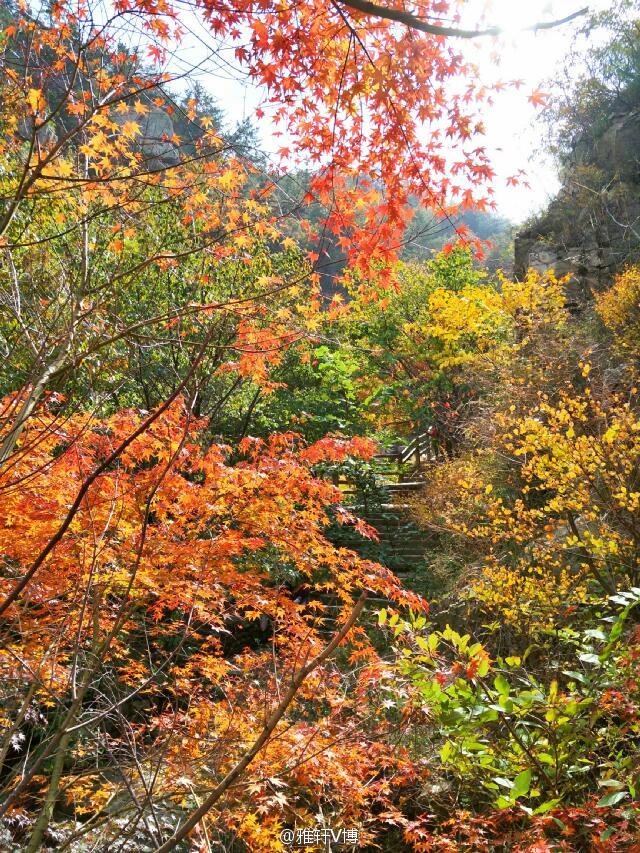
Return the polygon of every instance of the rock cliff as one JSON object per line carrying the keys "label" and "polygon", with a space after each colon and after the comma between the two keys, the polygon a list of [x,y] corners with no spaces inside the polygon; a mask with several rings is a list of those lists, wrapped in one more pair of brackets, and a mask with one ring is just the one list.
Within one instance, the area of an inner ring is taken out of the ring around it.
{"label": "rock cliff", "polygon": [[515,274],[521,278],[530,266],[542,271],[553,268],[557,275],[571,275],[568,290],[571,301],[579,306],[594,291],[606,287],[614,273],[628,263],[640,260],[640,107],[610,114],[599,134],[587,143],[577,145],[571,162],[564,169],[562,188],[545,213],[522,229],[515,239]]}

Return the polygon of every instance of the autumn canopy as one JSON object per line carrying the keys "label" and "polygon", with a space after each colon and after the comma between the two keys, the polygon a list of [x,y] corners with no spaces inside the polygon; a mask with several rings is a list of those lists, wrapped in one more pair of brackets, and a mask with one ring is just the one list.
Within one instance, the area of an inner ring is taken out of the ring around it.
{"label": "autumn canopy", "polygon": [[[0,849],[10,851],[288,850],[283,830],[349,829],[368,850],[616,850],[635,836],[636,761],[624,742],[636,734],[636,630],[638,531],[637,268],[629,266],[608,290],[574,311],[564,279],[532,270],[522,282],[496,269],[508,259],[504,224],[492,213],[494,172],[483,142],[483,118],[505,81],[489,88],[461,46],[471,37],[496,38],[500,24],[468,26],[462,4],[237,0],[233,2],[61,2],[42,7],[0,0],[0,826]],[[202,80],[211,64],[252,85],[262,100],[251,121],[232,127]],[[276,155],[261,152],[260,128],[278,141]],[[565,26],[582,13],[537,28]]]}

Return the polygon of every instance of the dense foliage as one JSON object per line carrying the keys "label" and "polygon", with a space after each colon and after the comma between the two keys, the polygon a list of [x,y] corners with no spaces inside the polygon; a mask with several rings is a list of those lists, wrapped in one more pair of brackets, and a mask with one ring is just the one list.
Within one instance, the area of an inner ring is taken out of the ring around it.
{"label": "dense foliage", "polygon": [[[246,74],[267,86],[267,101],[292,139],[277,168],[255,153],[255,130],[246,124],[227,133],[221,111],[196,83],[179,95],[171,61],[182,18],[168,3],[115,3],[112,18],[83,3],[55,3],[36,16],[25,8],[2,7],[0,113],[0,848],[9,851],[274,851],[288,849],[283,828],[357,830],[362,849],[417,851],[634,850],[639,836],[638,791],[640,472],[638,268],[629,267],[579,315],[567,309],[566,282],[531,271],[521,282],[479,264],[478,239],[500,232],[501,223],[484,213],[492,172],[483,149],[467,144],[480,125],[472,107],[491,97],[454,45],[465,32],[441,23],[455,11],[447,2],[420,2],[408,9],[357,2],[205,2],[198,5],[222,55],[229,43]],[[453,236],[452,213],[463,213],[471,231],[429,258],[402,248],[407,233],[439,226]],[[329,295],[323,257],[341,268]],[[301,170],[283,174],[284,162],[300,159]]]}
{"label": "dense foliage", "polygon": [[578,51],[583,46],[578,63],[567,58],[562,79],[555,81],[552,98],[546,108],[552,150],[566,165],[595,147],[599,138],[608,128],[612,113],[622,113],[636,109],[640,98],[640,57],[638,35],[638,5],[636,0],[615,0],[609,7],[591,15],[576,34],[574,48]]}

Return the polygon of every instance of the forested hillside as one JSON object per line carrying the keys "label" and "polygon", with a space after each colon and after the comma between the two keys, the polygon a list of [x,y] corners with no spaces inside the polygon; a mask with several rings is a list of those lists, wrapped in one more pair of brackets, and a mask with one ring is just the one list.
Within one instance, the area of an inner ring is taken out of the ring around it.
{"label": "forested hillside", "polygon": [[[640,268],[637,256],[637,148],[607,146],[624,102],[635,116],[640,77],[638,3],[624,1],[602,17],[578,10],[536,23],[536,33],[579,25],[583,44],[578,74],[547,92],[520,93],[544,108],[566,184],[546,214],[517,238],[543,248],[584,237],[588,250],[560,270],[511,265],[511,224],[493,205],[494,169],[483,140],[483,119],[501,89],[520,82],[486,83],[460,44],[499,37],[500,24],[468,26],[464,5],[440,0],[392,3],[249,0],[62,2],[29,8],[0,0],[0,853],[161,853],[192,850],[261,853],[294,849],[490,853],[640,851]],[[208,38],[208,59],[260,87],[264,101],[251,120],[233,123],[205,84],[204,61],[190,40],[197,15]],[[603,222],[615,262],[584,271],[595,232],[602,251]],[[262,136],[282,132],[280,153],[261,153]]]}

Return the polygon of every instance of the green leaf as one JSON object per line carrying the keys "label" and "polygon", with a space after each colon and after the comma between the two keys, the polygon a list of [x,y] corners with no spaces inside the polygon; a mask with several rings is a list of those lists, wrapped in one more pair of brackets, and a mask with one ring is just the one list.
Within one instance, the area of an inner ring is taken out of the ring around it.
{"label": "green leaf", "polygon": [[[494,706],[491,706],[491,708],[483,712],[479,718],[479,721],[485,723],[494,721],[498,719],[498,713]],[[502,713],[502,709],[500,709],[500,713]]]}
{"label": "green leaf", "polygon": [[604,641],[607,639],[606,634],[600,629],[590,629],[584,632],[586,637],[587,637]]}
{"label": "green leaf", "polygon": [[629,602],[633,597],[632,595],[630,600],[630,598],[628,593],[619,593],[621,594],[613,595],[609,596],[609,600],[614,603],[619,604],[623,606],[628,606]]}
{"label": "green leaf", "polygon": [[597,802],[597,807],[605,807],[617,804],[619,802],[627,797],[628,793],[625,791],[615,791],[604,796]]}
{"label": "green leaf", "polygon": [[508,696],[510,692],[510,688],[509,684],[502,674],[498,674],[494,680],[494,686],[497,691],[503,696]]}
{"label": "green leaf", "polygon": [[514,781],[512,791],[512,796],[516,797],[525,795],[529,791],[531,783],[532,775],[531,769],[527,769],[519,774]]}
{"label": "green leaf", "polygon": [[443,763],[446,763],[453,752],[453,746],[451,742],[447,741],[443,746],[440,751],[440,758]]}
{"label": "green leaf", "polygon": [[478,677],[482,678],[487,675],[489,670],[490,666],[489,662],[487,658],[483,658],[480,663],[477,672]]}
{"label": "green leaf", "polygon": [[514,706],[512,701],[503,695],[499,696],[499,706],[503,709],[504,713],[509,714],[513,713]]}
{"label": "green leaf", "polygon": [[430,651],[427,639],[421,636],[416,636],[415,641],[419,648],[423,650],[428,652]]}
{"label": "green leaf", "polygon": [[383,625],[384,625],[387,619],[387,612],[384,608],[379,611],[378,618],[378,624],[382,626]]}
{"label": "green leaf", "polygon": [[600,658],[597,654],[591,653],[584,653],[579,655],[579,659],[584,662],[589,663],[596,665],[600,665],[601,661],[600,662]]}
{"label": "green leaf", "polygon": [[614,625],[611,631],[608,639],[609,645],[611,645],[617,642],[621,635],[623,630],[625,619],[619,618]]}
{"label": "green leaf", "polygon": [[540,815],[545,814],[553,809],[561,802],[561,798],[555,798],[550,800],[543,803],[534,810],[533,815]]}
{"label": "green leaf", "polygon": [[584,684],[588,682],[588,678],[582,673],[575,671],[563,671],[563,674],[567,676],[572,679]]}

